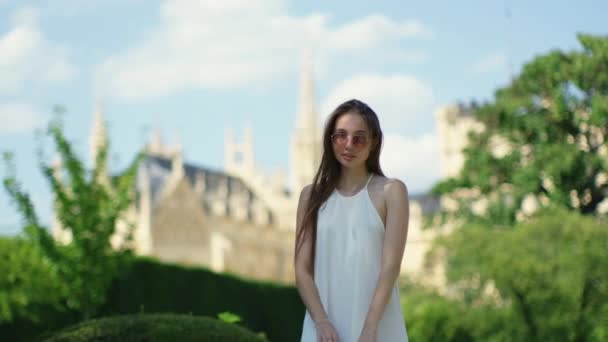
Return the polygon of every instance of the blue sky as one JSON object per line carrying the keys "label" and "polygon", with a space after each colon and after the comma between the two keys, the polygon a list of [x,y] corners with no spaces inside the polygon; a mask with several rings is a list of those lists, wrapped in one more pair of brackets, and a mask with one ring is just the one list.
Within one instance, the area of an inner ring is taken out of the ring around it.
{"label": "blue sky", "polygon": [[[340,101],[356,96],[369,103],[378,113],[387,139],[381,160],[387,175],[402,178],[412,193],[424,192],[439,178],[438,145],[433,114],[439,106],[462,101],[491,99],[494,90],[509,81],[509,70],[516,74],[525,62],[552,49],[577,50],[576,32],[608,34],[606,1],[394,1],[298,1],[274,0],[172,1],[110,0],[0,1],[0,149],[15,152],[18,176],[32,197],[44,223],[51,219],[51,199],[49,188],[37,167],[35,129],[46,126],[55,103],[66,107],[66,132],[84,158],[88,157],[88,143],[96,100],[103,100],[112,146],[112,170],[120,170],[128,163],[154,127],[160,127],[166,143],[181,141],[187,161],[214,168],[223,168],[224,127],[232,126],[238,139],[245,124],[253,125],[257,166],[269,171],[279,168],[289,171],[289,138],[295,124],[299,76],[305,50],[312,51],[315,76],[316,104],[322,120]],[[0,234],[15,233],[19,219],[3,188],[0,192]],[[47,144],[46,153],[53,156],[52,146]],[[2,164],[0,178],[6,174]]]}

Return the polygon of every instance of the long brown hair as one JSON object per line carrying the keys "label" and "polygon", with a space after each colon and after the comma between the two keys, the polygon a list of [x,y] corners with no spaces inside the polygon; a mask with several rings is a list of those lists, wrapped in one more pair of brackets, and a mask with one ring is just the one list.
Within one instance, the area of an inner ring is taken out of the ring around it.
{"label": "long brown hair", "polygon": [[301,227],[296,238],[296,245],[295,256],[297,257],[305,238],[306,234],[310,234],[312,241],[312,266],[314,267],[316,245],[317,221],[319,208],[329,197],[335,189],[340,176],[341,166],[334,154],[331,138],[332,133],[335,129],[336,121],[343,115],[347,113],[356,113],[360,115],[366,123],[371,134],[372,146],[366,164],[368,172],[384,176],[380,166],[379,160],[383,139],[383,135],[377,115],[368,105],[361,101],[352,99],[341,104],[334,110],[326,121],[323,136],[323,154],[321,162],[317,172],[311,185],[311,189],[307,207],[305,209]]}

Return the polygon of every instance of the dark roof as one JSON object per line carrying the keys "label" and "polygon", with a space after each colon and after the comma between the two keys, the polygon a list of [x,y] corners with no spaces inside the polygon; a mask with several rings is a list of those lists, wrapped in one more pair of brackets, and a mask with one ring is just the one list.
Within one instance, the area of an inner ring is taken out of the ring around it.
{"label": "dark roof", "polygon": [[467,117],[472,116],[475,111],[480,107],[480,105],[477,101],[473,100],[472,99],[469,103],[461,102],[460,101],[457,105],[458,109],[457,115],[460,117]]}
{"label": "dark roof", "polygon": [[438,198],[429,193],[423,193],[419,194],[414,194],[409,197],[410,201],[415,201],[421,205],[423,215],[426,215],[434,213],[438,211],[440,207],[440,203]]}
{"label": "dark roof", "polygon": [[[250,197],[253,197],[253,193],[240,178],[229,175],[221,171],[189,163],[184,163],[184,170],[185,176],[193,185],[197,183],[197,174],[205,174],[204,180],[205,182],[205,193],[217,193],[224,179],[225,180],[229,197],[231,193],[244,191],[248,192]],[[153,203],[156,202],[161,191],[172,172],[172,163],[171,159],[153,155],[148,155],[142,162],[142,167],[146,168],[149,174],[152,199]]]}

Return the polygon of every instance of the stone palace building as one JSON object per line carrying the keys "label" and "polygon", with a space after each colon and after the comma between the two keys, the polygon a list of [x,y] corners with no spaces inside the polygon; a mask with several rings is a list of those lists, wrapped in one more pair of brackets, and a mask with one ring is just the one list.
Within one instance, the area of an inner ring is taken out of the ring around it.
{"label": "stone palace building", "polygon": [[[225,131],[225,161],[223,171],[191,163],[185,160],[181,146],[165,146],[159,130],[154,132],[145,147],[146,156],[139,168],[137,178],[137,199],[118,226],[112,244],[119,245],[128,222],[134,223],[133,242],[137,254],[151,256],[166,262],[203,266],[218,272],[229,272],[243,277],[287,283],[294,283],[293,260],[296,210],[299,191],[312,180],[320,161],[322,150],[321,136],[322,128],[315,105],[312,73],[309,66],[302,70],[296,125],[291,135],[289,175],[279,172],[270,176],[256,168],[252,129],[247,127],[241,140],[236,140],[230,128]],[[447,229],[422,230],[422,217],[438,210],[441,200],[424,193],[410,195],[410,216],[408,237],[402,264],[402,274],[419,281],[438,285],[443,277],[441,270],[429,271],[424,268],[424,256],[436,234]],[[461,151],[466,141],[466,132],[476,127],[468,108],[461,106],[447,106],[438,109],[435,114],[440,144],[440,157],[443,177],[455,175],[463,163]],[[95,153],[107,138],[103,109],[97,106],[91,138],[91,156]],[[69,231],[63,230],[56,221],[53,225],[53,234],[58,241],[70,241]]]}

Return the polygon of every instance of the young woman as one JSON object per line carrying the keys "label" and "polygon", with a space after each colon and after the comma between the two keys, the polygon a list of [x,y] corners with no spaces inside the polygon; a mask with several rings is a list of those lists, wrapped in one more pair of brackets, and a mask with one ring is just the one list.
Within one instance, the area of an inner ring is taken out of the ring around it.
{"label": "young woman", "polygon": [[401,311],[397,280],[407,237],[409,214],[409,204],[407,187],[401,180],[384,178],[379,162],[383,136],[377,115],[369,106],[359,100],[350,100],[338,106],[327,120],[323,137],[324,152],[319,169],[312,183],[301,191],[297,213],[295,257],[296,286],[307,309],[303,324],[301,342],[400,342],[408,340],[405,323]]}

